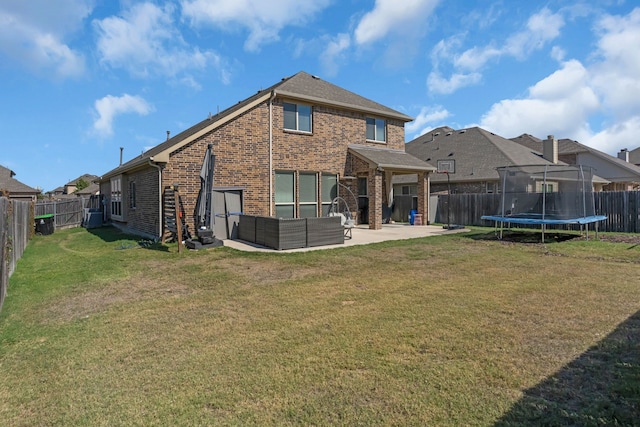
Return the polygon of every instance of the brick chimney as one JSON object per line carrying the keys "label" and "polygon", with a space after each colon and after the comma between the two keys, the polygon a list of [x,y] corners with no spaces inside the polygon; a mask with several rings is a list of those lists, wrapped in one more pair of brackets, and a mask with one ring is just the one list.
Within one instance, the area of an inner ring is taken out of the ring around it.
{"label": "brick chimney", "polygon": [[548,135],[547,139],[543,141],[543,158],[552,163],[557,164],[558,162],[558,142],[554,135]]}
{"label": "brick chimney", "polygon": [[629,162],[629,153],[628,149],[624,148],[622,149],[621,149],[617,156],[620,159],[626,162]]}

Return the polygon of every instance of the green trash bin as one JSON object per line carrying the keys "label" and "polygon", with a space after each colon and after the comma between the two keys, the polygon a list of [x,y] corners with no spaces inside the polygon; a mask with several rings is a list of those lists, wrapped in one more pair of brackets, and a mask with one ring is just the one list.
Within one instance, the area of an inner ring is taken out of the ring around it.
{"label": "green trash bin", "polygon": [[37,234],[45,235],[49,235],[53,233],[55,228],[54,221],[54,214],[48,214],[35,217],[35,230]]}

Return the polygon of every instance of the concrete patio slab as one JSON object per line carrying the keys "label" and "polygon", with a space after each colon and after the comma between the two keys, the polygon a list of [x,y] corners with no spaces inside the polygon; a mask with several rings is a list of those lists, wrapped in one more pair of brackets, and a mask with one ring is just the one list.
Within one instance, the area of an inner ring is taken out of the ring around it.
{"label": "concrete patio slab", "polygon": [[459,233],[469,231],[468,229],[456,229],[449,230],[439,226],[426,225],[416,226],[405,224],[384,224],[381,230],[370,230],[367,225],[361,225],[352,229],[352,239],[345,239],[344,244],[320,246],[283,250],[276,250],[240,240],[224,240],[223,245],[239,250],[257,252],[284,253],[303,252],[317,250],[322,250],[381,242],[386,241],[410,239],[439,235]]}

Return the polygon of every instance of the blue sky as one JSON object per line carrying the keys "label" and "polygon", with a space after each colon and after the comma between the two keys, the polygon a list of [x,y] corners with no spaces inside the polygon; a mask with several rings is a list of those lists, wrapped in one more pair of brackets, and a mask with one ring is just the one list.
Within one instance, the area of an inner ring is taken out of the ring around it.
{"label": "blue sky", "polygon": [[640,6],[636,1],[612,0],[565,1],[325,0],[190,0],[146,1],[120,0],[0,0],[0,164],[14,171],[20,182],[49,191],[85,173],[101,175],[118,166],[121,146],[126,161],[165,140],[167,130],[174,134],[290,75],[303,70],[416,118],[405,127],[407,142],[436,126],[447,125],[458,129],[477,125],[508,138],[528,133],[543,139],[548,135],[572,139],[614,155],[622,148],[634,149],[640,146]]}

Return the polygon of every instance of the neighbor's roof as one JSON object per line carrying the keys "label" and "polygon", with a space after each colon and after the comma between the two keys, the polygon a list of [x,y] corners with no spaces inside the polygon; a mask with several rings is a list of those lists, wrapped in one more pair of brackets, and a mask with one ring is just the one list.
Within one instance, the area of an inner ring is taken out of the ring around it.
{"label": "neighbor's roof", "polygon": [[[439,160],[455,160],[455,172],[449,176],[457,182],[495,180],[499,178],[497,167],[513,165],[524,165],[551,164],[539,154],[524,146],[485,130],[478,127],[456,130],[449,127],[442,127],[433,130],[421,136],[406,144],[405,148],[408,153],[424,161],[437,165]],[[431,177],[432,182],[446,181],[447,179],[444,175],[436,174]]]}
{"label": "neighbor's roof", "polygon": [[637,148],[629,151],[629,162],[638,165],[640,165],[640,147]]}
{"label": "neighbor's roof", "polygon": [[164,162],[169,161],[169,154],[184,145],[231,120],[240,114],[267,100],[273,95],[294,100],[306,101],[310,103],[337,106],[348,110],[357,111],[378,116],[400,120],[406,122],[414,119],[409,116],[349,91],[304,72],[300,72],[290,77],[286,78],[266,89],[260,90],[255,94],[220,112],[205,119],[191,127],[179,133],[122,165],[104,174],[100,179],[106,179],[149,162],[147,161]]}
{"label": "neighbor's roof", "polygon": [[11,170],[0,165],[0,189],[4,189],[9,191],[9,193],[24,194],[39,194],[40,191],[21,182],[13,178],[16,174]]}
{"label": "neighbor's roof", "polygon": [[[558,140],[558,154],[576,154],[587,153],[604,160],[619,167],[640,178],[640,167],[636,166],[631,159],[631,151],[629,162],[585,145],[573,140],[564,138]],[[540,139],[528,134],[524,134],[510,139],[531,149],[541,153],[543,148],[543,141]]]}
{"label": "neighbor's roof", "polygon": [[410,172],[423,171],[434,172],[437,168],[407,153],[403,150],[398,150],[373,147],[355,144],[350,144],[348,147],[349,151],[359,158],[367,162],[373,167],[380,168],[391,171],[399,172],[403,171]]}
{"label": "neighbor's roof", "polygon": [[77,182],[81,180],[81,179],[87,182],[87,183],[91,183],[95,180],[99,178],[98,176],[90,174],[83,174],[83,175],[75,179],[70,181],[66,184],[64,185],[77,185]]}

